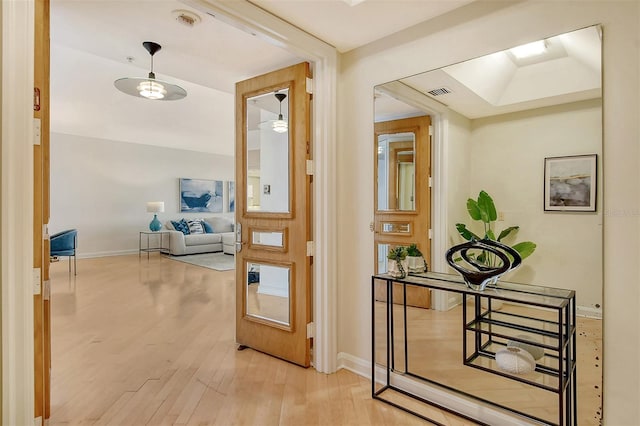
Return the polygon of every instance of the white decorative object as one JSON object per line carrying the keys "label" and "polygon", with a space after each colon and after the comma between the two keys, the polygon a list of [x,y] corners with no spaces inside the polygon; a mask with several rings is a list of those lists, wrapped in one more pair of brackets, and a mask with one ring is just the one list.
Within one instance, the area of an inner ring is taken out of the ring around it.
{"label": "white decorative object", "polygon": [[[545,355],[544,348],[535,345],[513,340],[509,340],[507,343],[507,347],[516,347],[524,350],[531,354],[535,360],[539,360]],[[534,343],[539,343],[532,336],[524,335],[518,335],[517,338],[521,340],[525,340]]]}
{"label": "white decorative object", "polygon": [[525,374],[533,372],[536,364],[532,355],[525,350],[515,347],[507,347],[496,352],[495,359],[499,368],[507,372],[515,374]]}
{"label": "white decorative object", "polygon": [[402,278],[406,277],[408,268],[407,260],[405,259],[400,261],[389,259],[388,262],[388,274],[395,278]]}
{"label": "white decorative object", "polygon": [[420,273],[425,272],[425,262],[423,256],[407,256],[406,259],[408,269],[407,273]]}

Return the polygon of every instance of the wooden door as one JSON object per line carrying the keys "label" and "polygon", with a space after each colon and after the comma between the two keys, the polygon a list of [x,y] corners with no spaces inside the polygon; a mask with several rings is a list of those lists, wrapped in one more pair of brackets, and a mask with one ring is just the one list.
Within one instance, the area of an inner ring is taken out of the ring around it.
{"label": "wooden door", "polygon": [[40,137],[35,139],[34,148],[34,187],[33,242],[33,266],[35,271],[39,271],[39,275],[33,278],[39,280],[40,289],[34,293],[34,418],[48,419],[50,415],[50,380],[51,358],[49,281],[49,243],[46,226],[49,221],[49,103],[50,50],[49,0],[35,0],[34,69],[34,118]]}
{"label": "wooden door", "polygon": [[[387,272],[387,253],[394,247],[416,244],[429,266],[431,259],[431,247],[429,233],[431,218],[431,197],[429,184],[431,164],[430,116],[416,117],[375,123],[374,154],[375,179],[374,210],[374,240],[376,273]],[[430,308],[430,293],[428,289],[411,288],[407,295],[407,303],[412,306]],[[394,300],[402,295],[399,291],[395,293]]]}
{"label": "wooden door", "polygon": [[236,90],[236,340],[240,347],[249,347],[306,367],[310,365],[311,340],[307,336],[307,326],[311,321],[311,270],[312,258],[308,256],[307,243],[311,241],[311,176],[306,173],[308,162],[311,158],[310,123],[310,97],[306,89],[310,72],[308,63],[303,63],[237,83]]}

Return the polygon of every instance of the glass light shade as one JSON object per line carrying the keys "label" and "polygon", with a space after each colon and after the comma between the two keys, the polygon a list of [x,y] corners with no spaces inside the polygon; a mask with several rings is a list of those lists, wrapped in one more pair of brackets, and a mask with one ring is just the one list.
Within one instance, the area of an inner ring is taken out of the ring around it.
{"label": "glass light shade", "polygon": [[164,98],[167,92],[162,84],[156,82],[151,80],[140,82],[140,84],[136,87],[140,95],[146,98],[155,100]]}
{"label": "glass light shade", "polygon": [[147,202],[146,204],[147,212],[154,213],[160,213],[164,212],[164,202],[160,201],[156,201],[154,202]]}
{"label": "glass light shade", "polygon": [[[123,93],[133,96],[151,100],[159,100],[164,101],[181,99],[187,96],[186,90],[181,87],[161,80],[146,78],[122,78],[114,81],[114,86]],[[157,91],[160,87],[162,96],[158,96]]]}
{"label": "glass light shade", "polygon": [[278,118],[278,120],[273,121],[273,130],[278,133],[283,133],[287,132],[288,128],[288,122],[284,120],[282,114],[280,114]]}

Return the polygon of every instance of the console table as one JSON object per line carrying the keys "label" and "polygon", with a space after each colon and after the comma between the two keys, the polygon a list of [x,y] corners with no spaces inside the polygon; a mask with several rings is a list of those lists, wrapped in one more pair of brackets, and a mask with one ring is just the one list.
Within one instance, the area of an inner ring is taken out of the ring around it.
{"label": "console table", "polygon": [[[149,252],[156,252],[171,253],[170,244],[171,240],[170,237],[170,233],[166,231],[139,231],[139,258],[143,252],[146,252],[149,259]],[[165,238],[169,241],[166,249],[163,243]],[[143,243],[145,239],[146,236],[146,242],[144,246]]]}
{"label": "console table", "polygon": [[[372,276],[372,396],[436,424],[444,424],[443,418],[447,416],[482,424],[519,424],[576,425],[576,315],[575,294],[573,290],[500,282],[480,292],[469,289],[458,275],[425,273],[411,275],[401,279],[382,274]],[[422,315],[406,304],[406,290],[413,287],[444,291],[459,295],[461,305],[448,312],[424,310]],[[514,344],[527,345],[530,352],[538,352],[534,371],[526,374],[511,373],[499,367],[495,359],[496,352]],[[455,332],[435,339],[443,317],[449,323],[455,321]],[[548,405],[548,409],[536,405]]]}

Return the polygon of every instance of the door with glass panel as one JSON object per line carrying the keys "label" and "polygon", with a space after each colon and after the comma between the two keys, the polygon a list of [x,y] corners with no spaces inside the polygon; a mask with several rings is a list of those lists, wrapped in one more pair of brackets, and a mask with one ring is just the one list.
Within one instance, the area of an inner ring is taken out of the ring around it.
{"label": "door with glass panel", "polygon": [[311,176],[307,174],[307,160],[311,160],[310,131],[310,96],[306,89],[310,72],[308,63],[303,63],[237,83],[236,90],[236,340],[240,347],[249,347],[306,367],[310,365],[311,340],[307,336],[307,324],[311,322],[311,257],[307,255],[307,242],[311,240]]}
{"label": "door with glass panel", "polygon": [[[431,252],[429,233],[431,217],[431,209],[429,181],[431,165],[429,128],[431,123],[429,115],[375,123],[374,153],[375,185],[374,204],[374,233],[376,274],[388,272],[387,256],[392,248],[399,246],[417,245],[427,263],[430,264]],[[407,294],[407,305],[430,308],[430,294],[428,289],[413,288]],[[394,298],[402,296],[399,290]],[[385,295],[379,295],[380,300]]]}

